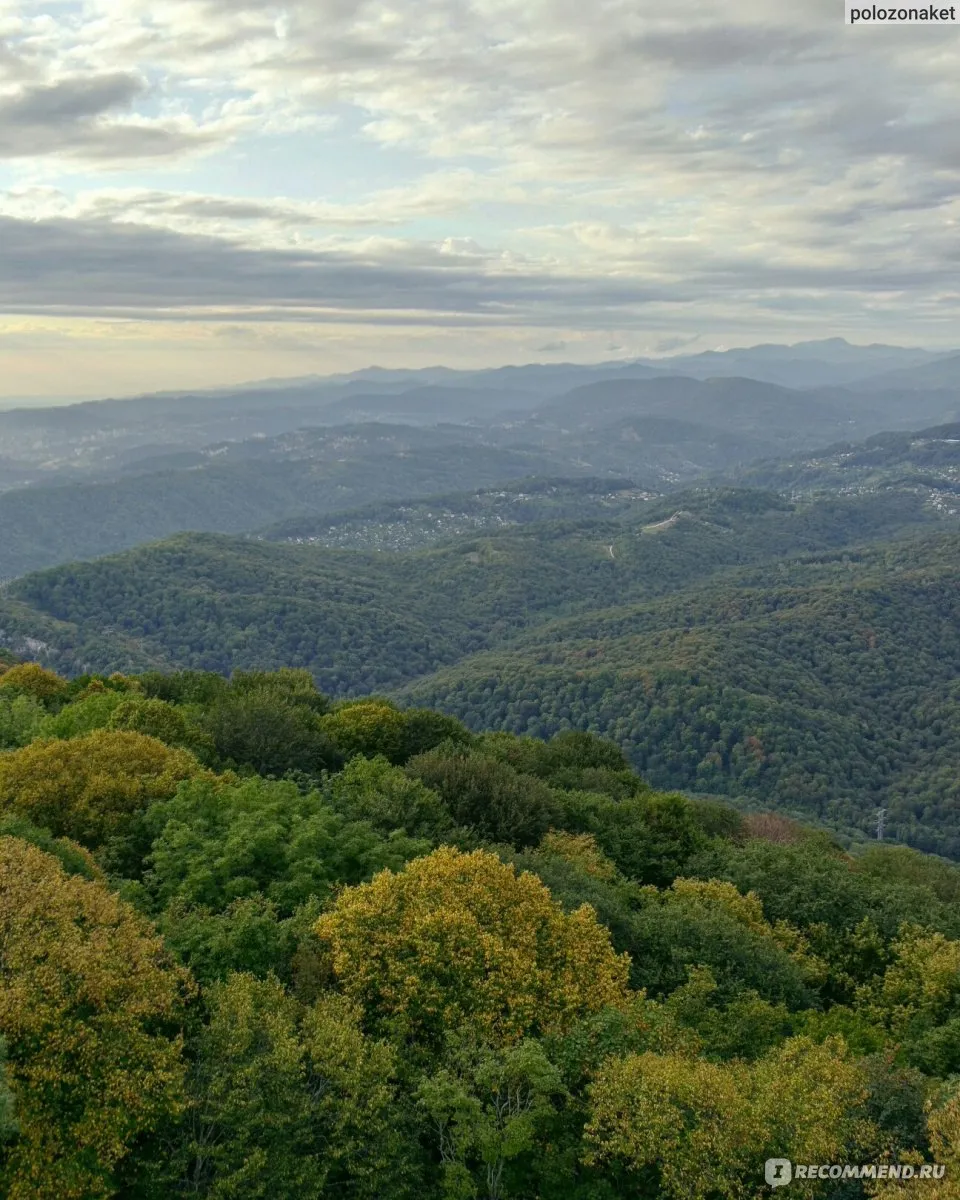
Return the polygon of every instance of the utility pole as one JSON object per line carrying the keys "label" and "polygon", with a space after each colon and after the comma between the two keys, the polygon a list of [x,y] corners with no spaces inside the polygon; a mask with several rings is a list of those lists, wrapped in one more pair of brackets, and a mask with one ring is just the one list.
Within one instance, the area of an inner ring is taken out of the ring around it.
{"label": "utility pole", "polygon": [[886,814],[887,814],[887,809],[882,807],[877,810],[877,830],[876,835],[878,841],[882,841],[884,838]]}

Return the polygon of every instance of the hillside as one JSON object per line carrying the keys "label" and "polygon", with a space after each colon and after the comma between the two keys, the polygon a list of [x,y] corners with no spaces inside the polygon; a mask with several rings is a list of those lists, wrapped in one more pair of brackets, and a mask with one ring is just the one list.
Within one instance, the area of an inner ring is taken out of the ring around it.
{"label": "hillside", "polygon": [[711,584],[688,587],[663,600],[555,622],[405,688],[404,697],[448,710],[475,728],[495,727],[544,737],[571,726],[613,738],[654,785],[740,797],[861,834],[871,831],[877,808],[886,807],[888,836],[930,850],[960,858],[960,795],[953,765],[960,751],[960,536],[943,534],[904,543],[816,555],[724,575]]}
{"label": "hillside", "polygon": [[564,458],[530,448],[498,448],[462,433],[400,430],[387,426],[371,425],[324,434],[286,435],[277,441],[228,444],[195,456],[187,463],[104,482],[32,487],[0,493],[0,579],[74,559],[104,555],[185,530],[240,533],[286,519],[343,510],[364,502],[396,500],[453,488],[490,486],[536,472],[578,474],[579,469]]}
{"label": "hillside", "polygon": [[180,532],[255,533],[282,522],[308,520],[360,506],[505,485],[530,476],[628,479],[643,491],[661,492],[688,486],[698,479],[742,471],[754,461],[795,457],[837,440],[849,441],[908,425],[957,419],[960,396],[935,391],[864,393],[833,387],[802,391],[746,378],[693,379],[630,366],[570,370],[521,368],[516,379],[508,372],[412,386],[409,380],[380,379],[378,393],[363,379],[248,390],[232,394],[160,397],[0,414],[0,581],[77,558],[108,554]]}
{"label": "hillside", "polygon": [[820,445],[835,438],[862,438],[883,429],[905,428],[910,422],[955,419],[960,403],[960,388],[949,393],[920,391],[913,393],[898,391],[858,392],[840,388],[799,389],[779,386],[749,378],[714,378],[699,380],[678,375],[649,380],[607,380],[580,387],[537,408],[530,421],[582,430],[596,430],[627,418],[663,418],[703,427],[717,435],[734,433],[753,442],[764,440],[772,446],[791,447]]}
{"label": "hillside", "polygon": [[859,443],[843,442],[818,452],[767,462],[760,462],[740,470],[728,472],[725,479],[794,494],[825,492],[862,495],[897,492],[920,496],[932,507],[949,514],[960,506],[960,422],[910,432],[884,432]]}
{"label": "hillside", "polygon": [[586,478],[582,480],[534,477],[494,488],[363,506],[357,509],[316,517],[305,517],[277,523],[256,535],[264,540],[365,550],[399,550],[423,547],[473,533],[553,520],[621,519],[632,511],[642,511],[660,495],[637,487],[629,480]]}
{"label": "hillside", "polygon": [[960,829],[951,811],[952,782],[942,777],[960,746],[954,691],[960,660],[955,644],[957,534],[918,496],[825,497],[797,504],[765,492],[729,489],[640,502],[592,519],[532,522],[395,555],[204,535],[185,535],[104,560],[33,574],[7,587],[0,610],[0,643],[73,671],[186,667],[230,673],[235,668],[305,667],[332,694],[396,691],[453,711],[471,725],[548,733],[571,726],[610,734],[656,783],[772,803],[863,834],[881,805],[891,808],[891,827],[902,840],[960,856]]}

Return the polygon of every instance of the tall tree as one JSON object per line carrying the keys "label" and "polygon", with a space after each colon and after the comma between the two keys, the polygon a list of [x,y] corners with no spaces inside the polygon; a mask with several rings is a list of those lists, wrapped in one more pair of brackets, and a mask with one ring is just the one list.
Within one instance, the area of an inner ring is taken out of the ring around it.
{"label": "tall tree", "polygon": [[0,1032],[8,1042],[8,1073],[16,1102],[17,1138],[0,1150],[0,1190],[12,1200],[94,1200],[114,1193],[113,1172],[139,1136],[152,1129],[181,1105],[184,1070],[175,1026],[181,1002],[191,987],[187,974],[172,963],[159,938],[132,909],[99,883],[66,874],[59,861],[17,838],[0,837]]}

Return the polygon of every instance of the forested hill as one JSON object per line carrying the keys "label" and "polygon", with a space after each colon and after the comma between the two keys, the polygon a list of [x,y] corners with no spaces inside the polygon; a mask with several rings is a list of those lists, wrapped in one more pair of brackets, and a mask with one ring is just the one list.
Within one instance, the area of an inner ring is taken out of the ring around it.
{"label": "forested hill", "polygon": [[863,835],[873,829],[877,809],[884,806],[891,838],[960,858],[960,792],[955,767],[960,745],[960,536],[940,535],[928,540],[817,555],[728,574],[661,599],[554,622],[407,686],[402,695],[458,715],[474,728],[493,727],[545,736],[569,727],[598,731],[624,747],[634,764],[656,785],[743,797]]}
{"label": "forested hill", "polygon": [[427,700],[459,715],[473,728],[497,727],[546,735],[572,726],[611,735],[658,786],[687,788],[807,813],[862,837],[885,805],[893,837],[960,857],[953,765],[960,750],[957,562],[960,536],[918,496],[897,494],[790,502],[770,493],[726,488],[628,508],[619,519],[537,522],[409,553],[368,554],[205,535],[187,535],[96,562],[38,573],[9,585],[0,604],[0,642],[69,671],[189,667],[228,673],[235,668],[305,667],[333,695],[391,691]]}
{"label": "forested hill", "polygon": [[466,430],[444,436],[443,430],[409,431],[371,425],[358,429],[349,429],[218,447],[204,455],[182,456],[188,461],[107,480],[25,488],[0,493],[0,579],[79,558],[103,555],[186,530],[237,533],[256,530],[283,519],[334,512],[372,501],[401,500],[456,488],[489,486],[533,473],[574,475],[580,472],[567,458],[528,448],[502,448],[482,444]]}
{"label": "forested hill", "polygon": [[[31,662],[0,669],[0,1194],[15,1200],[223,1200],[227,1197],[381,1200],[742,1200],[763,1195],[765,1159],[872,1164],[874,1174],[793,1186],[807,1200],[949,1200],[960,1165],[960,868],[900,847],[874,845],[851,857],[829,836],[782,817],[656,791],[630,769],[616,744],[571,731],[546,742],[499,733],[473,734],[448,715],[371,700],[330,703],[305,671],[104,675],[67,681]],[[902,1173],[925,1163],[944,1167],[947,1185]]]}
{"label": "forested hill", "polygon": [[743,484],[793,493],[826,492],[861,495],[896,492],[921,496],[933,507],[943,511],[960,511],[960,423],[956,422],[912,432],[884,432],[859,443],[842,442],[818,452],[758,463],[728,473],[728,479]]}

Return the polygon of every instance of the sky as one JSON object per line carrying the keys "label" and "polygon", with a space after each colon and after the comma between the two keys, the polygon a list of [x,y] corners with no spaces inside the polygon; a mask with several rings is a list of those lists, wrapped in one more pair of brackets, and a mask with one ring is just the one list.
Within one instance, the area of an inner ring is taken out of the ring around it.
{"label": "sky", "polygon": [[292,0],[284,5],[235,0],[0,0],[0,397],[80,397],[227,384],[257,378],[339,372],[370,365],[471,367],[533,361],[594,361],[833,336],[945,348],[960,344],[960,26],[845,26],[838,1],[649,0]]}

